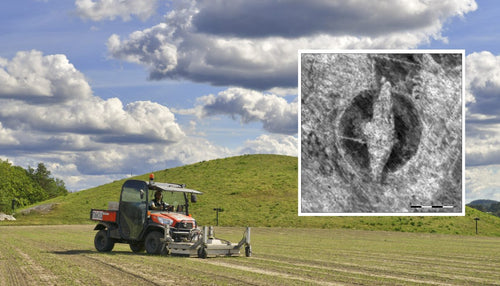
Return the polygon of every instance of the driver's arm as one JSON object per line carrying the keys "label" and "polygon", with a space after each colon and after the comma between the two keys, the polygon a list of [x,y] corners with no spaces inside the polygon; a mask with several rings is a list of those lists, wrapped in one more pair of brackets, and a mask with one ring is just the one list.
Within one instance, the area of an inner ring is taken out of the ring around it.
{"label": "driver's arm", "polygon": [[162,202],[162,209],[164,210],[168,210],[168,206],[170,205],[166,204],[168,203]]}
{"label": "driver's arm", "polygon": [[154,202],[153,200],[150,204],[150,209],[153,210],[158,210],[159,209]]}

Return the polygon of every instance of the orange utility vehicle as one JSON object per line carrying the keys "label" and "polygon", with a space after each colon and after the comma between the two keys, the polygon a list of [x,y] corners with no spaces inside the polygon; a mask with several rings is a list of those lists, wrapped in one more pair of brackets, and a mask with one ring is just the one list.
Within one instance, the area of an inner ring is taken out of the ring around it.
{"label": "orange utility vehicle", "polygon": [[[155,183],[153,174],[151,174],[149,182],[138,180],[128,180],[123,184],[119,203],[110,202],[107,210],[99,209],[91,209],[90,219],[98,222],[94,229],[98,231],[94,240],[95,248],[101,252],[108,252],[112,250],[115,243],[128,243],[133,252],[146,252],[152,254],[178,254],[204,258],[212,256],[239,256],[241,247],[245,246],[245,253],[247,257],[251,255],[250,236],[250,228],[247,227],[242,239],[239,243],[234,243],[214,237],[213,227],[198,228],[196,221],[189,213],[189,202],[195,203],[200,192],[195,190],[185,188],[185,184]],[[164,203],[160,209],[154,210],[150,208],[156,192],[162,192]]]}

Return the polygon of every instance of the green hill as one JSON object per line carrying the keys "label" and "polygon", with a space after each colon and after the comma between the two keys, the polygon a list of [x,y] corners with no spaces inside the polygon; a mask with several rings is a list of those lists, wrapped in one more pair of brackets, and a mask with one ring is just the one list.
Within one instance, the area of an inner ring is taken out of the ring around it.
{"label": "green hill", "polygon": [[[273,155],[246,155],[242,156],[213,160],[154,172],[156,181],[161,182],[184,183],[190,188],[200,190],[205,194],[198,196],[198,202],[189,209],[200,225],[215,225],[215,213],[212,208],[222,207],[225,211],[220,214],[220,226],[247,226],[313,228],[337,228],[394,231],[459,234],[475,235],[475,217],[479,217],[479,233],[483,235],[500,236],[500,218],[467,207],[464,217],[350,217],[298,217],[298,157]],[[45,214],[32,213],[27,215],[18,214],[15,222],[0,222],[0,224],[70,224],[93,223],[89,218],[90,208],[106,208],[109,201],[119,201],[120,187],[125,179],[43,202],[54,203],[53,210]],[[133,178],[147,180],[149,173]]]}
{"label": "green hill", "polygon": [[480,211],[489,213],[498,217],[500,217],[500,202],[493,200],[475,200],[466,205]]}

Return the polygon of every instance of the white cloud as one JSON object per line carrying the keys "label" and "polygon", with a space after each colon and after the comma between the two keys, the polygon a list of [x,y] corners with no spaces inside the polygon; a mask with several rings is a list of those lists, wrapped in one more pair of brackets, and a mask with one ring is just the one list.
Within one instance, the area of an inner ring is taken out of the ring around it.
{"label": "white cloud", "polygon": [[120,173],[123,177],[131,173],[136,175],[152,171],[159,170],[192,163],[235,155],[236,153],[226,148],[214,145],[204,138],[192,137],[186,137],[179,141],[171,145],[159,144],[146,144],[131,145],[109,144],[93,151],[84,152],[80,152],[73,158],[69,159],[69,162],[77,167],[79,173],[83,174],[96,176],[105,175],[112,176]]}
{"label": "white cloud", "polygon": [[176,143],[168,145],[159,143],[145,144],[92,143],[94,148],[86,149],[80,149],[74,152],[70,149],[64,150],[59,146],[53,150],[44,151],[28,149],[29,154],[15,152],[7,154],[3,153],[0,157],[6,157],[15,164],[23,167],[36,166],[39,162],[43,162],[51,172],[54,177],[63,179],[70,190],[79,190],[111,182],[131,175],[137,175],[196,162],[237,155],[237,151],[227,149],[227,148],[215,145],[203,138],[191,137],[185,137]]}
{"label": "white cloud", "polygon": [[19,143],[19,141],[14,137],[13,132],[12,130],[3,128],[2,122],[0,122],[0,146],[3,145],[18,145]]}
{"label": "white cloud", "polygon": [[472,53],[467,56],[466,65],[467,96],[466,101],[469,104],[468,111],[473,114],[477,113],[482,114],[488,114],[497,116],[497,121],[500,121],[500,117],[498,117],[500,109],[500,101],[498,101],[498,94],[500,94],[500,56],[496,56],[487,50],[479,53]]}
{"label": "white cloud", "polygon": [[500,201],[500,165],[489,165],[491,166],[468,167],[465,172],[466,180],[466,203],[479,199],[490,199]]}
{"label": "white cloud", "polygon": [[[191,148],[189,141],[184,141],[185,135],[169,108],[160,104],[148,101],[139,101],[131,102],[124,106],[119,98],[103,99],[94,95],[86,79],[68,60],[65,55],[43,55],[40,51],[18,52],[12,60],[0,58],[0,135],[1,155],[26,168],[44,162],[54,176],[64,179],[70,189],[75,190],[120,178],[132,172],[136,174],[158,169],[166,168],[169,164],[182,164],[181,157],[165,153],[168,147],[182,141],[186,144],[182,148]],[[199,145],[197,150],[204,150]]]}
{"label": "white cloud", "polygon": [[201,104],[201,117],[211,116],[221,114],[240,117],[242,123],[248,123],[254,121],[259,121],[263,123],[263,128],[267,131],[273,133],[292,134],[296,134],[298,129],[298,121],[297,117],[298,111],[298,106],[296,101],[289,103],[283,98],[272,94],[262,93],[257,91],[240,88],[230,88],[221,92],[216,96],[212,94],[199,98],[197,102]]}
{"label": "white cloud", "polygon": [[294,1],[281,2],[263,1],[238,1],[216,2],[210,1],[174,3],[173,10],[166,15],[165,22],[148,29],[132,33],[128,39],[121,40],[116,34],[108,39],[108,50],[114,58],[141,64],[148,68],[151,79],[174,78],[182,78],[198,82],[206,82],[217,85],[238,86],[261,89],[296,86],[297,49],[308,49],[399,48],[413,48],[432,39],[442,39],[441,32],[444,23],[453,16],[461,16],[477,8],[476,2],[470,0],[425,2],[419,1],[387,1],[382,4],[369,3],[356,1],[317,1],[312,2]]}
{"label": "white cloud", "polygon": [[0,98],[5,98],[37,101],[43,103],[47,103],[55,100],[59,101],[68,100],[73,97],[86,98],[91,96],[91,89],[84,77],[68,60],[65,55],[60,54],[44,56],[40,51],[33,50],[18,52],[14,58],[10,61],[0,58]]}
{"label": "white cloud", "polygon": [[273,134],[274,135],[270,135],[264,134],[253,140],[249,140],[245,142],[244,147],[240,149],[239,153],[244,154],[278,154],[298,157],[298,138],[294,136]]}
{"label": "white cloud", "polygon": [[500,163],[500,100],[500,56],[496,56],[487,51],[477,53],[472,53],[467,56],[466,61],[466,98],[467,110],[466,133],[467,131],[466,149],[467,165],[472,166],[496,164]]}
{"label": "white cloud", "polygon": [[94,21],[109,20],[113,20],[118,17],[122,17],[122,20],[127,21],[131,19],[132,15],[135,15],[144,20],[148,18],[154,14],[157,8],[158,0],[81,0],[76,0],[75,3],[77,14],[82,18],[89,19]]}
{"label": "white cloud", "polygon": [[295,97],[298,93],[297,88],[288,88],[274,87],[267,91],[270,93],[275,94],[279,96],[295,95]]}
{"label": "white cloud", "polygon": [[73,139],[69,134],[76,134],[89,136],[94,142],[138,143],[145,143],[153,141],[175,142],[186,136],[176,122],[174,115],[168,108],[159,104],[147,101],[132,102],[124,107],[121,101],[117,98],[103,99],[93,95],[90,87],[84,77],[67,59],[65,55],[45,55],[38,51],[29,52],[18,52],[12,60],[1,59],[0,74],[0,120],[5,128],[20,130],[18,141],[25,141],[26,133],[31,133],[30,137],[38,135],[45,140],[64,137],[64,141]]}
{"label": "white cloud", "polygon": [[[2,154],[22,167],[33,166],[43,161],[55,177],[63,178],[72,191],[107,182],[133,174],[138,174],[211,159],[238,155],[244,153],[266,153],[296,155],[297,137],[280,135],[264,135],[246,142],[243,147],[232,149],[216,145],[202,137],[197,137],[196,122],[192,120],[187,128],[190,136],[186,136],[169,107],[148,101],[136,101],[125,105],[117,98],[103,99],[94,95],[84,76],[68,60],[65,55],[43,55],[40,51],[18,52],[12,60],[0,58],[0,141],[2,145]],[[288,103],[283,97],[272,94],[231,87],[215,96],[207,96],[200,99],[198,109],[203,112],[208,111],[205,115],[222,114],[241,117],[243,122],[262,121],[266,130],[280,132],[297,129],[297,102]]]}
{"label": "white cloud", "polygon": [[246,154],[277,154],[293,156],[297,156],[297,149],[298,139],[294,136],[271,134],[273,135],[262,135],[255,139],[246,141],[242,147],[231,149],[215,145],[206,139],[198,137],[187,137],[174,144],[166,146],[161,144],[131,145],[107,144],[95,150],[74,152],[56,152],[33,156],[27,161],[21,158],[9,158],[16,164],[24,166],[36,166],[37,162],[49,162],[46,165],[55,177],[63,178],[68,188],[72,190],[79,190],[121,179],[130,175],[136,175],[202,161]]}
{"label": "white cloud", "polygon": [[126,45],[122,45],[119,36],[113,35],[108,39],[107,46],[109,50],[115,57],[131,62],[139,64],[144,63],[148,65],[158,73],[165,74],[175,69],[177,65],[177,47],[174,45],[169,43],[163,33],[163,31],[168,29],[167,24],[159,24],[159,25],[143,31],[134,32],[126,42]]}
{"label": "white cloud", "polygon": [[[108,51],[114,58],[142,65],[148,68],[150,79],[174,78],[217,85],[238,86],[270,91],[266,93],[243,89],[230,88],[218,94],[203,97],[195,109],[179,111],[192,115],[196,111],[204,116],[229,115],[244,122],[262,122],[264,129],[270,133],[245,142],[243,146],[230,149],[216,145],[201,137],[196,121],[190,121],[186,137],[170,108],[153,102],[138,101],[125,104],[118,98],[105,99],[95,96],[85,76],[74,67],[64,55],[44,55],[39,51],[20,52],[11,60],[0,58],[0,138],[2,153],[22,165],[46,162],[56,176],[62,176],[72,189],[89,187],[134,174],[217,158],[247,153],[270,153],[297,156],[297,102],[286,102],[285,94],[296,96],[297,50],[304,48],[413,48],[432,39],[445,40],[441,34],[444,23],[453,17],[463,15],[476,9],[475,1],[388,1],[375,3],[354,1],[286,1],[244,1],[173,1],[164,22],[128,35],[111,35],[107,43]],[[96,21],[139,18],[145,20],[154,15],[160,1],[104,0],[75,0],[76,13],[82,18]]]}
{"label": "white cloud", "polygon": [[162,154],[165,154],[165,158],[168,158],[173,161],[177,162],[177,164],[191,164],[196,162],[237,155],[238,153],[225,147],[216,145],[209,141],[203,138],[192,136],[194,137],[187,137],[172,146],[164,146],[162,149]]}
{"label": "white cloud", "polygon": [[500,161],[500,135],[497,131],[493,136],[484,136],[481,138],[467,138],[466,143],[466,162],[467,166],[474,166],[483,165],[498,164]]}

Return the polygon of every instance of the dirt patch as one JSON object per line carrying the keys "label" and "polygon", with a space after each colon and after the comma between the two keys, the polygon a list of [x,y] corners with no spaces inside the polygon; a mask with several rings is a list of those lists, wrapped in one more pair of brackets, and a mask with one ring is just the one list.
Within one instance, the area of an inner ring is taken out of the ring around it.
{"label": "dirt patch", "polygon": [[35,206],[19,211],[20,214],[26,215],[31,213],[34,212],[38,213],[43,214],[50,212],[57,204],[58,203],[46,203],[48,204],[43,204]]}

